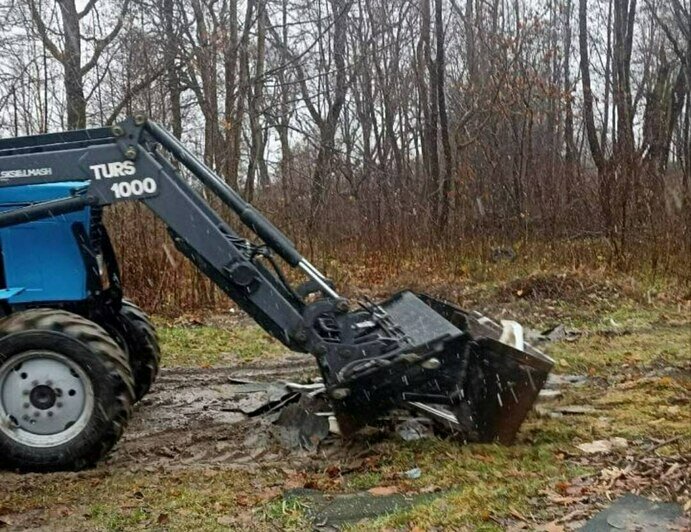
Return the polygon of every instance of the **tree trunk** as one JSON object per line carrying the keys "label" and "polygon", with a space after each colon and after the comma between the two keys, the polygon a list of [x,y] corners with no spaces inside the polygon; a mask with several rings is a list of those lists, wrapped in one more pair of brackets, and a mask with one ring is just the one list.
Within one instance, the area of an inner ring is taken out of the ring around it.
{"label": "tree trunk", "polygon": [[444,158],[444,169],[439,190],[439,205],[437,229],[440,233],[445,229],[448,222],[449,216],[453,162],[449,133],[449,124],[446,104],[445,85],[445,47],[443,21],[442,0],[435,0],[436,59],[437,77],[437,94],[440,124],[440,129]]}
{"label": "tree trunk", "polygon": [[[587,139],[591,155],[597,169],[599,188],[599,200],[604,223],[611,242],[615,247],[615,254],[617,245],[616,232],[617,228],[614,218],[612,200],[612,175],[609,162],[605,158],[598,137],[594,117],[594,100],[591,85],[589,52],[588,45],[587,12],[587,0],[580,0],[579,7],[579,35],[580,65],[583,93],[583,112]],[[610,83],[606,78],[605,83]]]}
{"label": "tree trunk", "polygon": [[[265,44],[265,31],[264,0],[257,0],[257,30],[256,57],[254,79],[248,94],[248,104],[251,138],[250,150],[245,191],[245,195],[248,201],[253,201],[256,181],[256,173],[259,172],[261,185],[268,186],[268,176],[263,162],[265,137],[262,129],[261,118],[261,106],[264,80]],[[245,67],[249,70],[249,64]]]}
{"label": "tree trunk", "polygon": [[334,142],[338,121],[346,99],[347,84],[345,56],[346,52],[346,36],[348,13],[352,0],[331,0],[332,12],[334,17],[333,30],[333,49],[332,53],[336,71],[336,77],[334,95],[326,118],[320,128],[320,142],[316,166],[312,179],[311,196],[311,203],[312,211],[316,212],[322,202],[326,186],[326,180],[331,171],[331,165],[335,148]]}
{"label": "tree trunk", "polygon": [[238,190],[238,167],[239,163],[241,116],[238,122],[237,109],[237,101],[242,99],[238,94],[238,54],[239,44],[238,39],[237,0],[229,0],[228,7],[228,15],[225,28],[227,39],[224,54],[224,73],[225,95],[224,106],[225,120],[223,125],[224,147],[224,176],[226,181],[233,189]]}
{"label": "tree trunk", "polygon": [[180,78],[178,69],[175,62],[177,54],[178,44],[175,38],[174,11],[174,7],[173,0],[163,0],[163,18],[164,22],[166,43],[164,52],[165,56],[166,82],[171,113],[170,122],[173,135],[179,139],[182,134],[182,121],[181,98]]}
{"label": "tree trunk", "polygon": [[201,80],[200,94],[197,94],[205,122],[204,155],[207,164],[212,167],[221,160],[221,156],[219,152],[220,140],[218,136],[219,131],[218,122],[219,111],[218,106],[217,65],[213,34],[217,28],[208,25],[204,9],[199,0],[192,0],[191,4],[195,19],[198,47],[195,52],[196,64]]}
{"label": "tree trunk", "polygon": [[67,114],[67,129],[81,129],[86,127],[86,104],[81,67],[82,54],[81,49],[81,34],[78,14],[74,0],[63,0],[58,3],[60,9],[64,34],[64,48],[62,65],[64,70],[64,80]]}
{"label": "tree trunk", "polygon": [[[572,40],[571,19],[573,10],[572,5],[572,0],[567,0],[565,11],[564,38],[564,59],[563,63],[564,79],[565,107],[564,139],[565,151],[565,158],[569,174],[572,172],[577,161],[574,137],[574,118],[572,96],[573,90],[570,71],[571,61],[571,44]],[[567,178],[567,193],[571,182],[571,178]]]}
{"label": "tree trunk", "polygon": [[[424,86],[424,93],[425,97],[422,103],[425,107],[424,112],[425,121],[424,128],[424,142],[427,153],[427,186],[430,216],[433,224],[437,222],[440,181],[438,146],[438,88],[436,67],[431,54],[431,23],[430,0],[421,0],[421,55],[422,62],[420,66],[421,86]],[[425,85],[424,76],[426,70],[429,81],[429,94]]]}

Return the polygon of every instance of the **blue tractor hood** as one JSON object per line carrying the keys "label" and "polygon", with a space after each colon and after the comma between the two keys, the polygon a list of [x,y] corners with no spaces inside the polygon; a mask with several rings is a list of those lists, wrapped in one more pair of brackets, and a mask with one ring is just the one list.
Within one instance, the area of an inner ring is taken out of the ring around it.
{"label": "blue tractor hood", "polygon": [[[87,274],[82,254],[73,232],[73,224],[82,224],[88,233],[90,226],[90,208],[81,211],[0,229],[0,249],[2,260],[2,276],[0,290],[0,300],[5,300],[11,305],[80,301],[87,298]],[[77,190],[88,185],[87,181],[39,184],[11,187],[0,187],[0,213],[35,203],[69,197]]]}

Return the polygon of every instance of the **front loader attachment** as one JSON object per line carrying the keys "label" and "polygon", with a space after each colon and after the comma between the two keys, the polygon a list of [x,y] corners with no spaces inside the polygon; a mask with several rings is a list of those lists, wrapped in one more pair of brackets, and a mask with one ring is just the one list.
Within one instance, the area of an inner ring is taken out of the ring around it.
{"label": "front loader attachment", "polygon": [[[169,132],[140,114],[110,127],[0,140],[0,188],[57,183],[76,183],[65,188],[65,197],[23,204],[0,214],[0,229],[90,209],[96,212],[115,203],[141,201],[164,223],[177,249],[261,326],[290,349],[315,355],[342,432],[346,434],[397,409],[420,411],[445,425],[465,440],[511,442],[544,383],[554,362],[522,341],[520,329],[507,330],[485,318],[423,295],[403,291],[383,303],[362,302],[357,310],[339,294],[331,282],[297,250],[293,242]],[[119,275],[113,254],[103,250],[110,286],[103,288],[93,245],[74,227],[75,244],[94,279],[87,302],[89,309],[121,300]],[[259,241],[247,240],[214,207],[221,202]],[[293,287],[276,258],[307,276],[307,282]],[[98,231],[99,250],[108,239],[104,228]]]}
{"label": "front loader attachment", "polygon": [[[341,316],[323,316],[315,322],[322,338],[324,330],[332,331],[332,345],[327,342],[317,349],[320,366],[342,433],[347,434],[382,417],[389,411],[402,408],[416,410],[442,422],[465,441],[511,443],[546,380],[554,361],[531,346],[509,345],[501,326],[477,314],[472,314],[427,296],[402,291],[381,304],[365,304],[360,311]],[[370,351],[373,342],[379,346],[379,353]]]}

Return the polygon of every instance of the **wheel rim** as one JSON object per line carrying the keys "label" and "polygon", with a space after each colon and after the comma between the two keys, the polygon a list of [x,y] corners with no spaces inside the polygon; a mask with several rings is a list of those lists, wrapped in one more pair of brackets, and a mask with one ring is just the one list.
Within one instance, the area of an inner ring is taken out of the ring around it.
{"label": "wheel rim", "polygon": [[94,407],[94,393],[92,383],[82,368],[75,362],[61,354],[47,351],[30,351],[12,357],[0,367],[0,431],[19,443],[33,447],[53,447],[69,442],[81,432],[90,420]]}

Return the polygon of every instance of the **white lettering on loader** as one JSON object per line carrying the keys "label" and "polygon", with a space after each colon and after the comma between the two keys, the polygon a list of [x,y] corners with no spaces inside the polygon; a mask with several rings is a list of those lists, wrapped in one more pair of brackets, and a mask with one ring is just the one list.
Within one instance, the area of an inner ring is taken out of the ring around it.
{"label": "white lettering on loader", "polygon": [[136,173],[136,168],[134,162],[130,161],[125,161],[121,162],[115,162],[93,165],[89,167],[93,172],[96,180],[117,178],[131,176]]}

